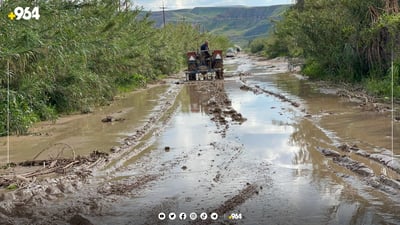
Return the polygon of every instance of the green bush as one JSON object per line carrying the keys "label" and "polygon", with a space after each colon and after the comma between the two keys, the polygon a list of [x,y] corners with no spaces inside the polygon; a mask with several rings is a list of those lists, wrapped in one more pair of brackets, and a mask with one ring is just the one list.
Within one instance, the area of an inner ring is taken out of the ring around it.
{"label": "green bush", "polygon": [[265,55],[269,58],[274,58],[288,55],[289,53],[288,47],[287,46],[285,42],[275,37],[270,37],[272,38],[269,38],[267,43],[265,47]]}
{"label": "green bush", "polygon": [[[391,68],[387,71],[387,75],[383,78],[375,78],[373,77],[366,80],[366,84],[365,85],[367,89],[368,92],[376,96],[387,98],[391,98],[392,92],[392,72]],[[394,64],[393,69],[393,94],[396,99],[400,99],[400,78],[399,74],[400,68],[400,62],[399,64],[398,62]]]}
{"label": "green bush", "polygon": [[[376,96],[388,98],[391,98],[392,92],[391,86],[392,87],[391,79],[376,80],[371,78],[366,81],[366,87],[368,92]],[[398,85],[394,85],[393,92],[394,96],[396,99],[400,99],[400,86]]]}
{"label": "green bush", "polygon": [[[371,93],[387,96],[389,81],[386,74],[390,67],[393,55],[396,63],[400,58],[399,34],[400,30],[400,13],[388,13],[388,5],[385,5],[385,1],[375,0],[346,0],[338,1],[324,0],[310,1],[298,1],[284,13],[282,20],[276,23],[273,35],[276,40],[271,46],[267,45],[267,52],[275,54],[287,46],[288,56],[303,57],[307,62],[303,72],[310,77],[355,83],[363,82]],[[374,12],[374,16],[367,16],[372,12]],[[400,85],[397,81],[394,86]]]}
{"label": "green bush", "polygon": [[[21,20],[17,22],[9,20],[6,16],[0,18],[1,39],[0,44],[0,90],[2,90],[0,98],[0,136],[5,134],[7,112],[5,107],[6,99],[4,92],[8,85],[8,74],[10,79],[12,120],[10,124],[11,130],[15,133],[26,133],[29,126],[37,120],[54,120],[59,113],[68,113],[77,111],[88,112],[92,106],[101,105],[111,100],[118,91],[126,91],[145,86],[147,82],[153,80],[173,74],[183,68],[186,62],[185,52],[198,49],[200,41],[209,40],[213,49],[224,49],[231,44],[227,38],[206,33],[199,33],[190,23],[169,24],[161,29],[155,28],[147,15],[142,15],[139,9],[129,10],[121,10],[114,1],[106,0],[92,1],[88,4],[78,1],[39,0],[35,3],[40,5],[40,20],[25,21]],[[3,1],[0,10],[0,15],[6,15],[15,7],[28,4],[26,0],[16,0],[12,1]]]}
{"label": "green bush", "polygon": [[[0,135],[7,135],[7,119],[9,119],[10,134],[25,134],[28,132],[28,128],[35,122],[37,122],[39,118],[33,111],[26,99],[23,95],[11,91],[9,96],[10,100],[8,105],[7,98],[7,90],[3,88],[0,92]],[[9,118],[8,115],[8,107],[9,109]]]}
{"label": "green bush", "polygon": [[114,93],[113,86],[107,78],[91,72],[89,71],[71,70],[70,72],[56,81],[57,86],[51,94],[50,92],[50,102],[56,107],[57,111],[61,112],[86,111],[87,108],[93,105],[103,104],[108,101],[111,100]]}
{"label": "green bush", "polygon": [[147,86],[147,80],[145,76],[138,74],[135,74],[131,75],[122,75],[117,78],[116,82],[118,86],[118,90],[123,92],[130,91],[137,88],[142,88]]}
{"label": "green bush", "polygon": [[266,38],[258,38],[253,40],[252,40],[249,45],[251,53],[258,53],[262,52],[265,48],[267,42]]}
{"label": "green bush", "polygon": [[324,67],[317,62],[315,61],[309,61],[309,62],[305,64],[304,68],[302,70],[303,74],[313,79],[321,78],[325,76]]}

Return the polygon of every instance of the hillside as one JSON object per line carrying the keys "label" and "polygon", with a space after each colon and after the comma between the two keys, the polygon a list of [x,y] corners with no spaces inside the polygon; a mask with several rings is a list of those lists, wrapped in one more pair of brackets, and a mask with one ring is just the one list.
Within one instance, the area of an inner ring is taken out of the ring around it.
{"label": "hillside", "polygon": [[[212,33],[226,35],[234,42],[244,46],[251,40],[258,37],[267,35],[272,25],[271,21],[275,19],[279,19],[281,15],[290,5],[274,5],[276,6],[254,7],[237,6],[221,7],[198,7],[191,9],[186,9],[165,11],[166,23],[174,23],[185,22],[190,23],[198,27],[202,31],[208,31]],[[156,26],[161,27],[163,22],[163,18],[161,10],[156,12],[152,12],[152,17],[156,22]]]}

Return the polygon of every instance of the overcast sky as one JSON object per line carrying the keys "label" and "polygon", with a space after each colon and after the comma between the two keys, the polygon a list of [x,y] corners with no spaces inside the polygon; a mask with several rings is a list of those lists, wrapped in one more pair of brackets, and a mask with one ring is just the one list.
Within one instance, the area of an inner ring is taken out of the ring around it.
{"label": "overcast sky", "polygon": [[[266,6],[282,4],[290,4],[293,0],[164,0],[164,4],[167,9],[171,10],[187,8],[201,7],[224,6],[236,5],[253,6]],[[134,5],[143,6],[145,10],[160,11],[160,8],[162,5],[163,0],[133,0]]]}

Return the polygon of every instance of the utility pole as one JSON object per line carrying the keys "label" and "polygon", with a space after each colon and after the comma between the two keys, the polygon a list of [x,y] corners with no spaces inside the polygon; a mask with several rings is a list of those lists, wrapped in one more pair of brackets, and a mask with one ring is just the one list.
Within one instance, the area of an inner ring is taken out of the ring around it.
{"label": "utility pole", "polygon": [[124,0],[124,3],[125,11],[128,11],[130,7],[130,1],[128,0]]}
{"label": "utility pole", "polygon": [[164,5],[164,1],[162,1],[162,7],[159,7],[162,9],[163,19],[163,27],[165,27],[165,22],[166,24],[165,17],[165,9],[166,7]]}
{"label": "utility pole", "polygon": [[7,61],[7,166],[11,165],[10,164],[10,63],[8,59]]}

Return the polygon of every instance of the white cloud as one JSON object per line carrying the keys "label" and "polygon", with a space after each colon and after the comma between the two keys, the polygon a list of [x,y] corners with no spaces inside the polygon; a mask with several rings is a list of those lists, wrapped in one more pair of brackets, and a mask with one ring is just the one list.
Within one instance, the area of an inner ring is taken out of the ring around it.
{"label": "white cloud", "polygon": [[175,8],[179,8],[179,9],[183,8],[187,8],[188,7],[188,3],[192,1],[185,0],[187,1],[183,0],[175,0]]}

